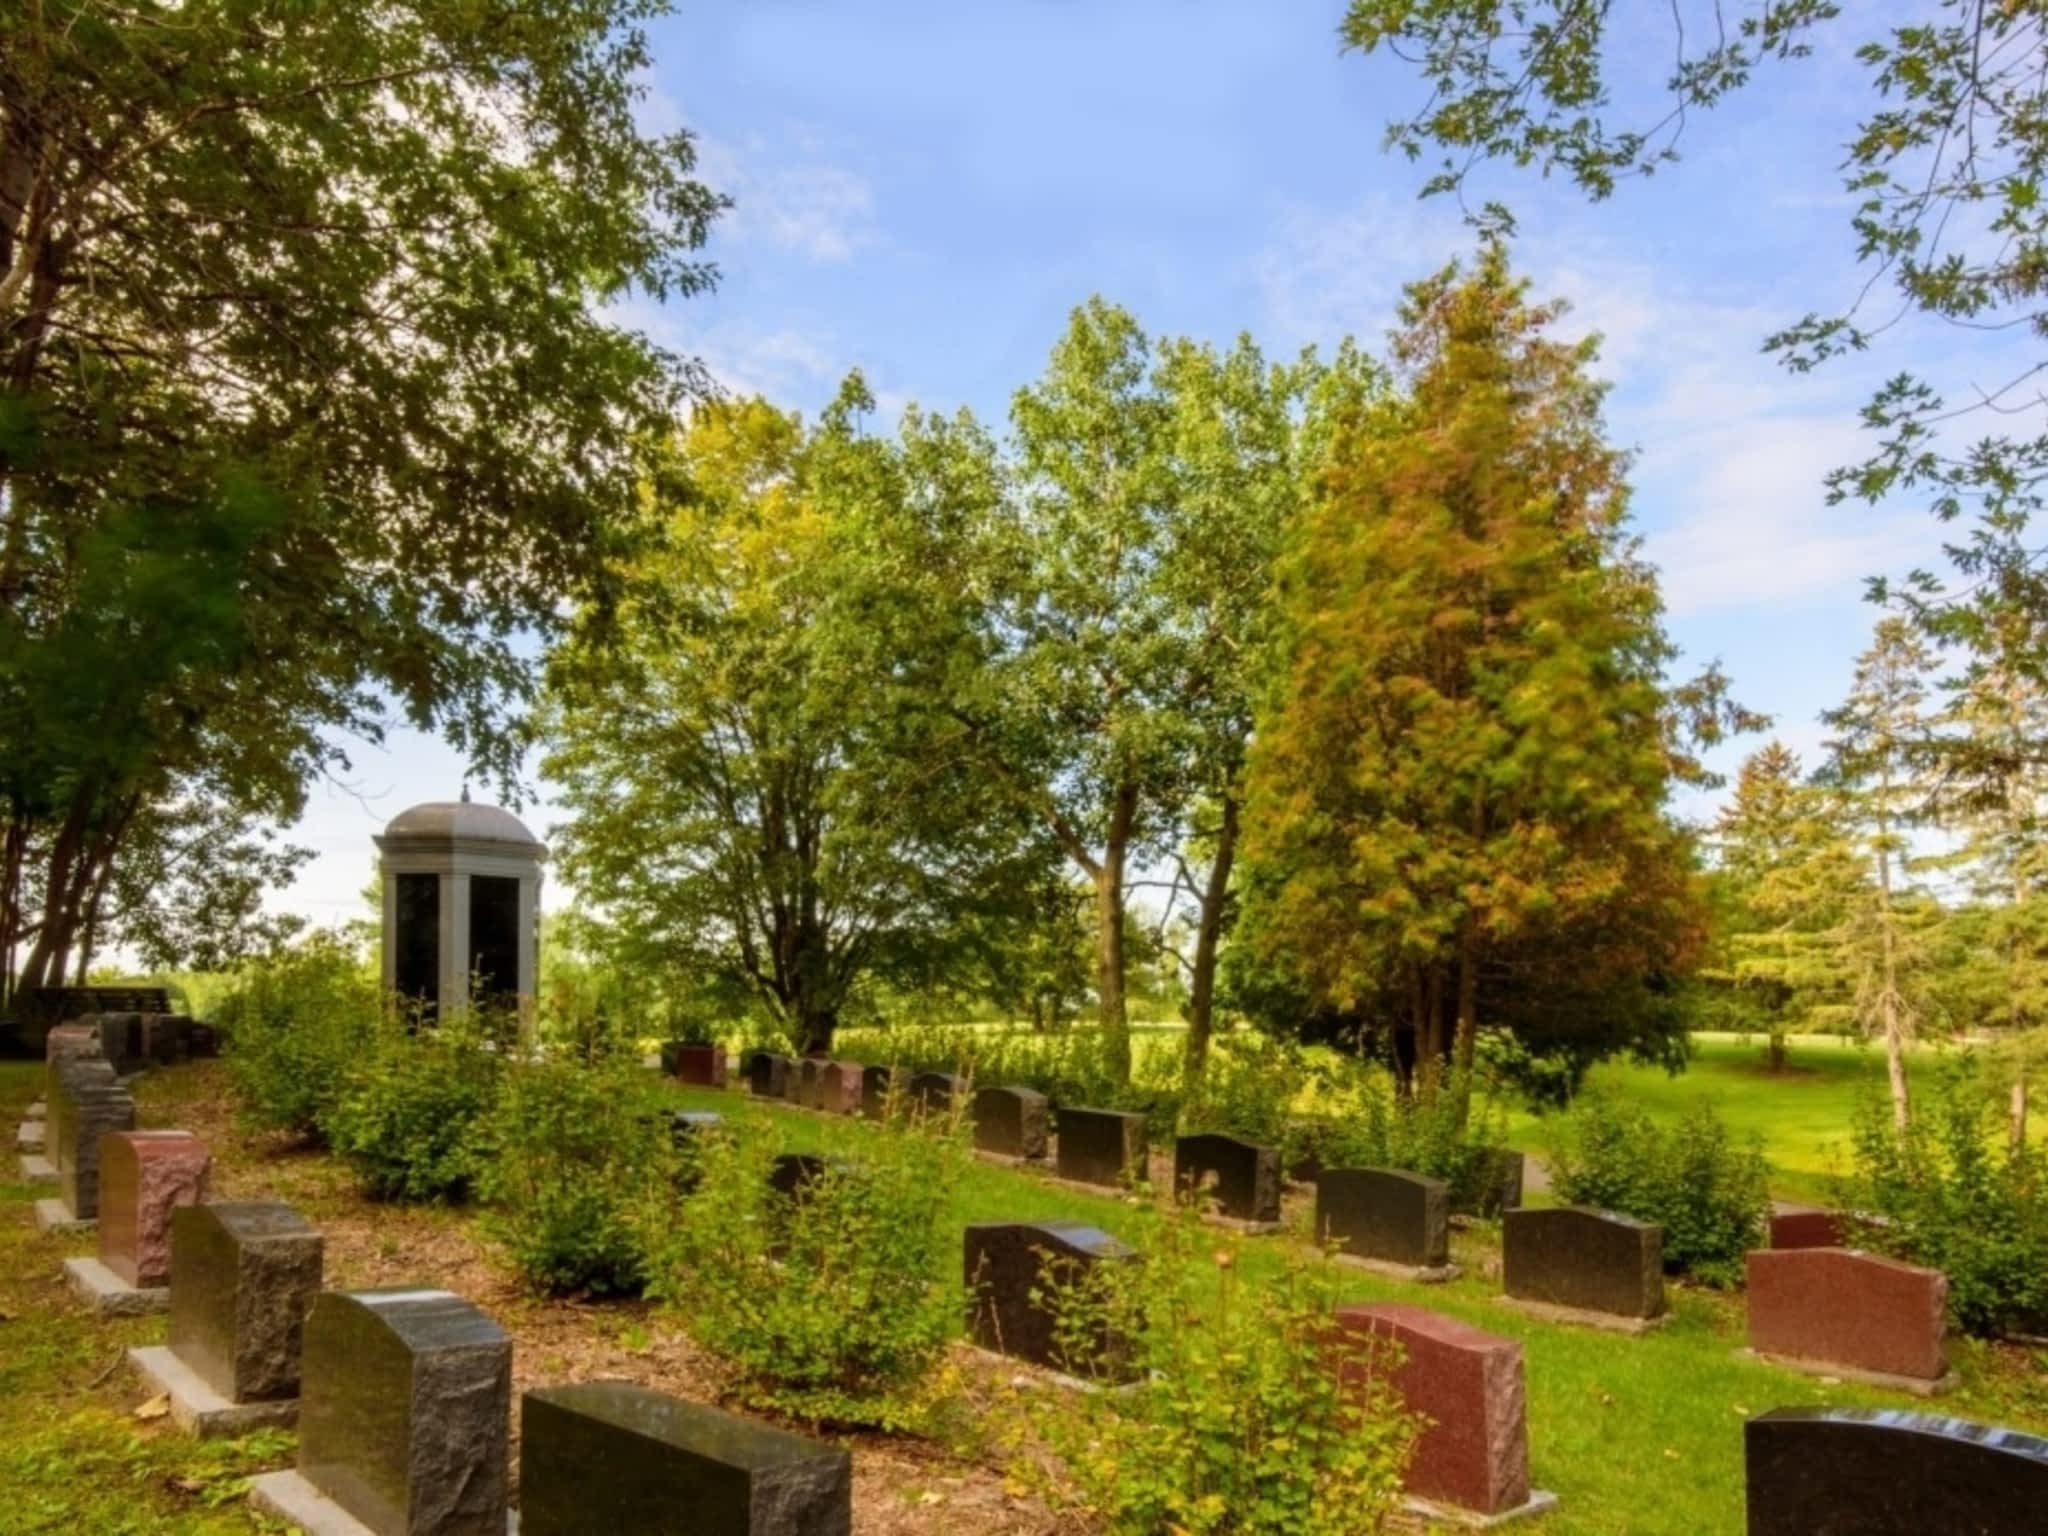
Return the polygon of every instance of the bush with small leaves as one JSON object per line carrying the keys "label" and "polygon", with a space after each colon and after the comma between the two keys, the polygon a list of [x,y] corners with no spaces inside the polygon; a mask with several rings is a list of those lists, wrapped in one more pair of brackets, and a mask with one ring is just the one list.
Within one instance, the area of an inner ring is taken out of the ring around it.
{"label": "bush with small leaves", "polygon": [[297,945],[253,962],[215,1009],[212,1021],[222,1032],[227,1064],[245,1120],[256,1129],[317,1139],[351,1072],[376,1037],[385,1008],[385,998],[371,969],[334,934],[314,933]]}
{"label": "bush with small leaves", "polygon": [[497,1095],[504,1059],[491,1018],[473,1009],[435,1026],[394,1023],[381,1030],[347,1075],[346,1085],[322,1123],[330,1144],[354,1172],[370,1198],[409,1202],[459,1203],[469,1198],[478,1165],[477,1134]]}

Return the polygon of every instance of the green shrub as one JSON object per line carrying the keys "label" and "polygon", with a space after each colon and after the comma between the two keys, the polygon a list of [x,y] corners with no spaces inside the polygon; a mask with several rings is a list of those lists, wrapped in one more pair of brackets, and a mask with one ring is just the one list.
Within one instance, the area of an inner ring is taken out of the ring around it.
{"label": "green shrub", "polygon": [[1142,1221],[1138,1265],[1096,1267],[1083,1279],[1053,1286],[1062,1335],[1075,1359],[1084,1340],[1106,1336],[1126,1341],[1135,1371],[1123,1390],[1044,1396],[1035,1428],[1064,1474],[1064,1489],[1117,1536],[1344,1536],[1381,1530],[1400,1504],[1403,1474],[1419,1425],[1400,1408],[1388,1375],[1399,1359],[1391,1344],[1340,1328],[1332,1317],[1340,1282],[1330,1262],[1290,1249],[1284,1273],[1259,1280],[1239,1276],[1235,1251],[1186,1210]]}
{"label": "green shrub", "polygon": [[351,1070],[375,1040],[385,1006],[381,990],[371,970],[335,935],[317,932],[298,945],[252,963],[211,1016],[224,1035],[224,1052],[245,1121],[258,1129],[317,1138]]}
{"label": "green shrub", "polygon": [[1858,1244],[1942,1271],[1949,1280],[1949,1305],[1961,1327],[1974,1334],[2039,1333],[2048,1328],[2048,1158],[2037,1144],[2013,1150],[2007,1141],[2002,1116],[1980,1079],[1975,1059],[1965,1056],[1919,1099],[1911,1124],[1902,1132],[1893,1123],[1889,1100],[1872,1097],[1860,1105],[1853,1131],[1853,1171],[1843,1192],[1843,1206],[1866,1215],[1855,1224]]}
{"label": "green shrub", "polygon": [[756,1406],[819,1424],[914,1427],[926,1421],[930,1398],[922,1394],[962,1316],[958,1226],[948,1218],[966,1153],[958,1116],[899,1118],[877,1125],[858,1165],[834,1164],[795,1199],[773,1192],[768,1181],[781,1122],[756,1113],[742,1135],[714,1132],[701,1137],[697,1187],[678,1220],[650,1219],[650,1292],[674,1304],[696,1340],[733,1370],[737,1396]]}
{"label": "green shrub", "polygon": [[1662,1225],[1664,1267],[1716,1287],[1731,1288],[1743,1283],[1745,1254],[1764,1243],[1769,1218],[1768,1167],[1758,1138],[1738,1146],[1711,1105],[1697,1104],[1666,1129],[1638,1110],[1604,1096],[1591,1096],[1574,1111],[1566,1143],[1554,1159],[1555,1193],[1566,1202],[1603,1208]]}
{"label": "green shrub", "polygon": [[1444,1180],[1451,1186],[1454,1209],[1495,1214],[1504,1172],[1500,1160],[1506,1125],[1496,1099],[1478,1094],[1469,1084],[1454,1079],[1432,1097],[1397,1095],[1388,1074],[1348,1071],[1344,1080],[1324,1096],[1333,1111],[1320,1121],[1290,1123],[1286,1145],[1291,1160],[1311,1152],[1327,1167],[1389,1167]]}
{"label": "green shrub", "polygon": [[409,1202],[461,1202],[469,1196],[478,1164],[477,1132],[495,1100],[504,1062],[487,1019],[467,1012],[442,1024],[414,1029],[395,1023],[383,1029],[351,1070],[340,1097],[327,1114],[324,1127],[329,1143],[354,1171],[365,1193],[373,1198]]}
{"label": "green shrub", "polygon": [[1258,1034],[1233,1035],[1225,1049],[1211,1050],[1199,1087],[1180,1107],[1179,1128],[1182,1133],[1221,1132],[1269,1145],[1282,1145],[1296,1100],[1310,1074],[1301,1049],[1293,1043]]}
{"label": "green shrub", "polygon": [[636,1221],[651,1190],[676,1190],[680,1168],[655,1082],[634,1066],[614,1063],[586,1066],[573,1059],[514,1063],[505,1069],[501,1092],[480,1132],[477,1194],[488,1206],[483,1225],[528,1284],[546,1294],[636,1295],[645,1285],[644,1254]]}

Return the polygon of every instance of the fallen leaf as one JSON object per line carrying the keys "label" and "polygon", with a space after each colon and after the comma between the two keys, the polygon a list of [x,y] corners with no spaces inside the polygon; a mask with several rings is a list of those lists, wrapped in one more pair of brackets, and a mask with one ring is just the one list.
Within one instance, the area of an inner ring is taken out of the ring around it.
{"label": "fallen leaf", "polygon": [[136,1408],[133,1415],[137,1420],[152,1421],[166,1417],[170,1411],[170,1402],[167,1394],[159,1394]]}
{"label": "fallen leaf", "polygon": [[1665,1447],[1663,1453],[1666,1458],[1676,1460],[1681,1459],[1679,1451],[1674,1448]]}

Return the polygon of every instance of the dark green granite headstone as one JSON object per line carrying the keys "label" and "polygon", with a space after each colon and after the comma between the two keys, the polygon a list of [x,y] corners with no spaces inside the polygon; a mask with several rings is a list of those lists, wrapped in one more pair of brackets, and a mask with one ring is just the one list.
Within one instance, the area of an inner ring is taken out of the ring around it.
{"label": "dark green granite headstone", "polygon": [[848,1451],[628,1383],[589,1383],[536,1390],[523,1397],[520,1472],[522,1536],[657,1536],[670,1532],[701,1536],[851,1536],[851,1460]]}
{"label": "dark green granite headstone", "polygon": [[1335,1243],[1344,1255],[1419,1268],[1441,1268],[1448,1263],[1449,1186],[1446,1182],[1400,1170],[1372,1168],[1322,1169],[1316,1181],[1316,1231],[1319,1241]]}
{"label": "dark green granite headstone", "polygon": [[442,1290],[399,1289],[325,1293],[316,1299],[306,1324],[303,1386],[299,1422],[299,1470],[308,1480],[378,1536],[503,1536],[506,1525],[512,1340],[494,1321],[466,1301]]}
{"label": "dark green granite headstone", "polygon": [[1665,1311],[1662,1254],[1662,1227],[1612,1213],[1578,1207],[1509,1210],[1503,1213],[1503,1289],[1509,1297],[1551,1305],[1634,1318],[1655,1318]]}
{"label": "dark green granite headstone", "polygon": [[1957,1419],[1885,1409],[1776,1409],[1748,1419],[1745,1429],[1747,1536],[2037,1536],[2048,1527],[2048,1440],[2011,1430]]}
{"label": "dark green granite headstone", "polygon": [[173,1211],[169,1344],[174,1354],[216,1391],[234,1403],[282,1400],[298,1395],[303,1329],[307,1310],[322,1284],[324,1240],[294,1209],[279,1202],[198,1204]]}

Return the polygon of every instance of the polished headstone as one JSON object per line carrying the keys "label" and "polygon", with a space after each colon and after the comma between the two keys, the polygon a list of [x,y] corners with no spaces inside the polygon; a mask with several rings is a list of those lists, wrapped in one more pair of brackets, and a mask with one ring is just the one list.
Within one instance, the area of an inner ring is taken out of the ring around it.
{"label": "polished headstone", "polygon": [[998,1155],[1036,1161],[1045,1158],[1048,1144],[1049,1103],[1045,1095],[1024,1087],[992,1086],[976,1090],[973,1103],[974,1139],[976,1149]]}
{"label": "polished headstone", "polygon": [[90,1019],[98,1030],[102,1053],[118,1074],[125,1076],[137,1071],[148,1064],[144,1048],[144,1015],[136,1011],[94,1014]]}
{"label": "polished headstone", "polygon": [[860,1112],[865,1118],[878,1119],[888,1114],[894,1069],[883,1065],[873,1065],[863,1068],[862,1075]]}
{"label": "polished headstone", "polygon": [[687,1084],[696,1086],[725,1087],[727,1082],[727,1062],[723,1046],[669,1042],[662,1045],[662,1072]]}
{"label": "polished headstone", "polygon": [[60,1062],[49,1108],[47,1141],[58,1178],[60,1198],[73,1216],[81,1220],[97,1219],[99,1204],[99,1177],[101,1140],[109,1134],[135,1129],[135,1107],[131,1094],[114,1080],[112,1068],[105,1063],[80,1059]]}
{"label": "polished headstone", "polygon": [[141,1016],[141,1045],[143,1058],[152,1065],[171,1065],[183,1060],[189,1055],[190,1034],[194,1021],[184,1015],[160,1013],[146,1013]]}
{"label": "polished headstone", "polygon": [[1280,1220],[1280,1157],[1277,1149],[1215,1132],[1180,1137],[1175,1150],[1175,1190],[1213,1201],[1219,1214],[1232,1220],[1263,1224]]}
{"label": "polished headstone", "polygon": [[826,1114],[849,1115],[859,1112],[863,1105],[865,1073],[860,1063],[833,1061],[823,1064],[817,1089],[817,1107]]}
{"label": "polished headstone", "polygon": [[1073,1181],[1115,1187],[1146,1178],[1148,1150],[1147,1120],[1143,1114],[1062,1105],[1057,1113],[1056,1170],[1059,1177]]}
{"label": "polished headstone", "polygon": [[1423,1269],[1440,1269],[1448,1264],[1450,1190],[1447,1182],[1401,1170],[1374,1168],[1323,1169],[1316,1180],[1316,1230],[1319,1241],[1336,1244],[1345,1256]]}
{"label": "polished headstone", "polygon": [[852,1467],[847,1450],[627,1383],[599,1382],[539,1389],[523,1397],[520,1460],[521,1536],[655,1536],[667,1532],[714,1536],[850,1536]]}
{"label": "polished headstone", "polygon": [[[1519,1508],[1530,1501],[1525,1379],[1521,1344],[1417,1306],[1385,1303],[1339,1307],[1335,1315],[1340,1328],[1397,1343],[1401,1357],[1390,1378],[1406,1409],[1425,1420],[1406,1474],[1405,1487],[1414,1495],[1492,1516]],[[1346,1360],[1346,1370],[1385,1369],[1383,1360]]]}
{"label": "polished headstone", "polygon": [[1503,1287],[1507,1295],[1520,1300],[1631,1319],[1653,1319],[1665,1310],[1661,1226],[1583,1207],[1509,1210],[1503,1214]]}
{"label": "polished headstone", "polygon": [[1137,1262],[1136,1250],[1094,1227],[1074,1220],[1028,1223],[970,1224],[965,1228],[964,1261],[971,1337],[984,1348],[1078,1375],[1120,1375],[1128,1350],[1123,1342],[1098,1334],[1079,1348],[1085,1358],[1073,1359],[1062,1346],[1056,1297],[1062,1289],[1087,1286],[1089,1272],[1097,1265]]}
{"label": "polished headstone", "polygon": [[746,1074],[750,1091],[757,1097],[781,1099],[786,1097],[788,1080],[793,1064],[790,1057],[768,1052],[754,1052],[746,1058]]}
{"label": "polished headstone", "polygon": [[277,1201],[189,1205],[173,1210],[169,1344],[173,1352],[214,1391],[234,1404],[293,1398],[299,1389],[303,1328],[306,1312],[322,1283],[324,1246],[321,1236],[292,1208]]}
{"label": "polished headstone", "polygon": [[1941,1272],[1858,1251],[1835,1248],[1797,1248],[1752,1251],[1746,1261],[1749,1345],[1758,1352],[1853,1371],[1935,1382],[1947,1372],[1944,1342],[1948,1281]]}
{"label": "polished headstone", "polygon": [[2048,1526],[2048,1439],[1957,1419],[1890,1410],[1793,1408],[1768,1411],[1746,1421],[1747,1536],[2036,1536]]}
{"label": "polished headstone", "polygon": [[950,1110],[954,1104],[966,1091],[966,1079],[955,1075],[935,1072],[923,1072],[912,1077],[907,1088],[911,1104],[927,1112],[944,1112]]}
{"label": "polished headstone", "polygon": [[171,1272],[171,1223],[174,1210],[203,1200],[210,1162],[207,1146],[196,1137],[184,1131],[134,1131],[110,1134],[101,1140],[99,1254],[102,1263],[129,1286],[157,1290],[169,1284]]}
{"label": "polished headstone", "polygon": [[324,1293],[315,1300],[305,1326],[304,1378],[299,1423],[299,1470],[309,1482],[379,1536],[503,1536],[507,1521],[512,1340],[489,1316],[449,1292],[429,1288]]}
{"label": "polished headstone", "polygon": [[1848,1222],[1840,1212],[1815,1207],[1792,1207],[1774,1211],[1769,1222],[1769,1247],[1778,1250],[1847,1247]]}

